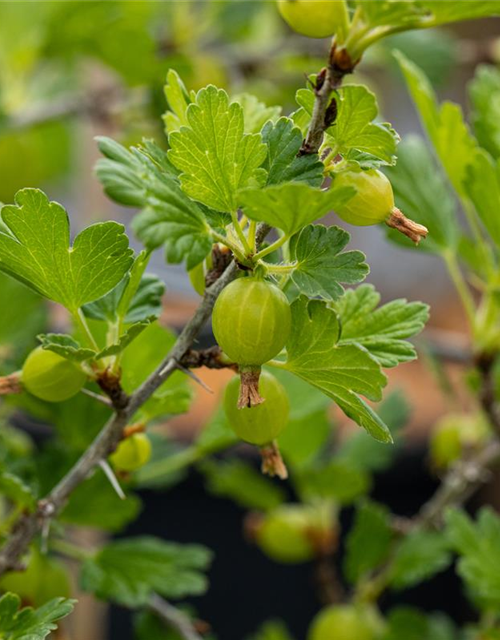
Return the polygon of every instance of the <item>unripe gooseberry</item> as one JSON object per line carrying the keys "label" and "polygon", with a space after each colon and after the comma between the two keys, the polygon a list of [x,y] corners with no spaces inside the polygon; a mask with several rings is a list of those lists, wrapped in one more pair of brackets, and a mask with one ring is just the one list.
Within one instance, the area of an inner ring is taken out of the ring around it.
{"label": "unripe gooseberry", "polygon": [[249,443],[261,446],[273,442],[288,424],[289,414],[289,400],[285,389],[281,383],[270,373],[263,371],[258,382],[260,395],[266,401],[254,407],[237,409],[237,403],[240,391],[240,381],[238,377],[233,377],[226,387],[224,399],[224,409],[230,425],[239,438]]}
{"label": "unripe gooseberry", "polygon": [[131,472],[138,469],[147,463],[150,459],[152,451],[151,441],[145,433],[134,433],[121,441],[116,450],[110,457],[111,462],[116,469],[120,471]]}
{"label": "unripe gooseberry", "polygon": [[220,347],[231,360],[241,365],[261,365],[278,355],[285,345],[290,332],[291,314],[289,302],[283,292],[276,286],[262,279],[254,277],[243,277],[234,281],[223,289],[215,304],[212,317],[213,332]]}
{"label": "unripe gooseberry", "polygon": [[352,605],[335,605],[324,608],[314,619],[309,629],[308,640],[374,640],[380,635],[381,627],[381,621],[375,616],[373,611]]}
{"label": "unripe gooseberry", "polygon": [[49,350],[38,347],[29,354],[23,366],[21,377],[23,385],[32,395],[49,402],[61,402],[70,398],[78,393],[85,384],[87,376],[76,364]]}
{"label": "unripe gooseberry", "polygon": [[393,190],[390,181],[380,170],[372,169],[366,171],[358,170],[351,170],[339,172],[334,179],[335,187],[353,187],[357,192],[345,204],[338,206],[335,210],[338,216],[346,222],[358,226],[368,226],[385,222],[388,226],[397,230],[418,245],[420,241],[428,235],[428,228],[408,218],[395,206]]}
{"label": "unripe gooseberry", "polygon": [[308,534],[311,525],[308,511],[301,505],[284,505],[264,516],[256,531],[256,542],[263,552],[274,561],[286,564],[300,563],[309,561],[316,556],[312,538]]}
{"label": "unripe gooseberry", "polygon": [[324,38],[337,34],[342,40],[345,36],[349,20],[345,0],[278,0],[278,7],[282,16],[292,29],[303,35],[314,38]]}
{"label": "unripe gooseberry", "polygon": [[335,176],[335,187],[352,187],[356,188],[356,194],[342,206],[336,208],[336,214],[345,221],[356,226],[368,226],[384,222],[390,215],[395,206],[394,197],[392,187],[387,177],[381,172],[375,169],[365,171],[343,171]]}
{"label": "unripe gooseberry", "polygon": [[429,448],[431,463],[437,469],[443,469],[448,467],[464,455],[466,451],[471,451],[484,443],[489,436],[489,428],[487,423],[480,415],[472,415],[452,414],[444,417],[437,423],[431,435]]}

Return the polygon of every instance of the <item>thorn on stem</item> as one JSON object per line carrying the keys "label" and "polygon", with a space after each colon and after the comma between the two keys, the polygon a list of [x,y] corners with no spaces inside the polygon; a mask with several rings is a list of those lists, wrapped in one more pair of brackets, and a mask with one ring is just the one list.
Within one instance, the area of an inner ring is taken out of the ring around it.
{"label": "thorn on stem", "polygon": [[113,471],[109,464],[106,460],[99,460],[99,465],[105,474],[116,493],[121,500],[125,500],[126,496]]}
{"label": "thorn on stem", "polygon": [[211,394],[214,394],[214,391],[202,380],[193,372],[179,363],[177,363],[177,367],[192,379],[206,391]]}

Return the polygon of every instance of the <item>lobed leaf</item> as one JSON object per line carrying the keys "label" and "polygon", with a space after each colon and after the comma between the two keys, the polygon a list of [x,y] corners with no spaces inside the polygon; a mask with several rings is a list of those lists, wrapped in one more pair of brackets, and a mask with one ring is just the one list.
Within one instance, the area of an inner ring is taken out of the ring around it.
{"label": "lobed leaf", "polygon": [[355,284],[361,282],[369,272],[369,268],[365,261],[365,255],[359,251],[343,251],[350,239],[350,234],[336,226],[328,227],[320,225],[309,225],[291,239],[289,247],[290,259],[296,264],[292,273],[292,279],[300,292],[312,298],[317,296],[327,300],[336,300],[345,292],[341,284]]}
{"label": "lobed leaf", "polygon": [[356,289],[348,291],[338,302],[334,303],[334,308],[339,315],[342,328],[339,345],[350,345],[354,344],[362,346],[377,360],[382,367],[394,367],[401,363],[413,360],[417,357],[415,347],[405,340],[421,332],[428,320],[429,314],[428,305],[420,302],[409,303],[404,299],[394,300],[378,308],[380,297],[372,285],[362,285]]}
{"label": "lobed leaf", "polygon": [[234,213],[237,209],[237,194],[240,189],[252,185],[262,185],[266,178],[265,170],[260,168],[266,157],[266,148],[258,134],[244,134],[243,109],[238,103],[230,103],[225,91],[210,85],[197,93],[196,102],[188,107],[187,114],[188,126],[172,133],[169,137],[170,148],[167,158],[182,172],[180,178],[182,190],[193,199],[200,202],[218,211]]}
{"label": "lobed leaf", "polygon": [[111,221],[92,225],[76,236],[72,247],[70,243],[68,215],[62,206],[49,200],[42,191],[35,189],[23,189],[16,194],[15,205],[4,206],[1,211],[2,220],[8,231],[0,231],[0,270],[22,282],[42,295],[61,304],[74,314],[84,304],[100,298],[114,287],[131,267],[133,260],[123,225]]}

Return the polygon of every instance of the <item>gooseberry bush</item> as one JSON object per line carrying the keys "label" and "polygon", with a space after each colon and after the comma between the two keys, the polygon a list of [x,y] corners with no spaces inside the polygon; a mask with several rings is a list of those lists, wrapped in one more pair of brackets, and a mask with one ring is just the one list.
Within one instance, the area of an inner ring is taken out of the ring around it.
{"label": "gooseberry bush", "polygon": [[[205,593],[211,553],[206,547],[143,536],[100,541],[95,549],[74,543],[74,528],[85,526],[116,534],[138,516],[141,487],[169,488],[187,466],[196,465],[213,493],[233,499],[248,510],[245,534],[270,558],[280,564],[315,563],[322,575],[318,612],[307,632],[308,640],[491,640],[500,637],[500,518],[486,507],[473,519],[461,508],[500,458],[498,257],[500,242],[499,98],[500,74],[495,68],[481,67],[471,86],[472,120],[470,127],[457,104],[439,103],[425,74],[399,51],[394,53],[428,138],[401,139],[390,124],[379,121],[376,96],[355,78],[367,49],[391,34],[500,14],[500,2],[427,0],[278,0],[276,9],[295,31],[311,38],[332,38],[324,66],[296,91],[296,109],[287,114],[247,94],[233,96],[212,84],[194,93],[171,68],[165,86],[164,140],[148,139],[130,148],[101,136],[96,174],[110,200],[135,210],[131,228],[143,250],[133,252],[123,225],[113,221],[93,223],[71,239],[68,212],[37,188],[24,188],[0,212],[0,267],[3,304],[20,314],[8,325],[14,344],[3,356],[0,386],[5,414],[19,410],[54,427],[56,437],[38,454],[24,432],[7,424],[1,430],[0,479],[2,506],[0,561],[0,638],[42,640],[76,607],[64,558],[77,562],[80,588],[102,599],[136,611],[137,639],[196,640],[218,637],[182,600]],[[370,271],[364,254],[349,247],[350,234],[339,226],[320,223],[331,212],[350,226],[385,225],[388,239],[412,250],[441,257],[458,292],[469,323],[471,343],[467,361],[471,407],[467,414],[451,413],[439,423],[431,448],[432,463],[443,482],[416,516],[402,518],[369,497],[373,476],[391,465],[409,409],[400,394],[383,395],[387,370],[417,358],[412,338],[422,331],[430,313],[425,304],[400,298],[382,305],[373,285],[361,284]],[[153,426],[189,409],[192,392],[188,383],[200,366],[233,371],[217,412],[192,444],[179,450]],[[449,567],[453,562],[476,615],[464,629],[439,612],[425,612],[406,606],[386,610],[383,596],[416,586]],[[147,269],[152,253],[161,250],[168,264],[183,264],[201,301],[195,313],[177,336],[159,323],[165,284]],[[69,332],[48,333],[41,297],[66,309]],[[285,623],[265,622],[252,640],[292,640]],[[331,439],[331,408],[361,429]],[[261,456],[261,473],[237,454],[240,441]],[[210,319],[216,345],[199,349],[197,337]],[[354,522],[345,532],[340,515],[354,506]],[[280,481],[288,481],[295,498],[288,498]],[[342,576],[334,572],[342,550]],[[242,637],[235,619],[233,638]]]}

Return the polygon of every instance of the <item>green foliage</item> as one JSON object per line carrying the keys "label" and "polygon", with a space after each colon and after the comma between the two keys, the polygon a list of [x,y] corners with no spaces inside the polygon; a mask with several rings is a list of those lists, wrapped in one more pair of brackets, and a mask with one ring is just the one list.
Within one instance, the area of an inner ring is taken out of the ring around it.
{"label": "green foliage", "polygon": [[58,598],[51,600],[36,610],[29,607],[20,608],[21,602],[20,597],[12,593],[6,593],[0,600],[0,632],[5,640],[44,640],[57,626],[56,622],[65,617],[71,612],[76,601],[63,598]]}
{"label": "green foliage", "polygon": [[463,580],[475,603],[486,609],[498,607],[500,600],[500,582],[498,574],[495,570],[497,560],[500,556],[500,519],[491,509],[485,507],[480,512],[475,523],[465,513],[459,510],[449,510],[446,519],[446,532],[451,546],[459,555],[457,570]]}
{"label": "green foliage", "polygon": [[346,540],[346,555],[344,561],[344,574],[351,584],[357,583],[370,572],[378,567],[388,558],[393,538],[393,533],[390,522],[390,514],[387,508],[372,502],[366,501],[360,504],[357,510],[355,522]]}
{"label": "green foliage", "polygon": [[180,179],[183,190],[192,198],[218,211],[233,212],[237,209],[237,193],[241,188],[251,185],[264,183],[266,174],[263,169],[259,169],[266,157],[266,149],[259,134],[244,134],[244,120],[242,107],[236,103],[230,103],[227,93],[212,86],[198,92],[196,102],[189,106],[186,115],[189,126],[172,133],[169,138],[170,149],[168,156],[171,162],[181,171]]}
{"label": "green foliage", "polygon": [[336,207],[348,201],[354,194],[354,190],[349,188],[333,189],[326,191],[321,191],[302,183],[290,182],[263,188],[249,188],[240,192],[239,202],[245,214],[253,220],[266,223],[282,230],[290,237],[309,224],[321,218]]}
{"label": "green foliage", "polygon": [[82,231],[75,239],[73,246],[69,246],[69,221],[66,211],[57,203],[50,202],[43,192],[35,189],[24,189],[16,194],[16,205],[4,206],[1,210],[2,221],[7,227],[6,232],[0,232],[0,269],[47,298],[60,303],[74,313],[83,305],[100,297],[113,288],[122,278],[132,264],[132,253],[123,226],[113,222],[98,223]]}
{"label": "green foliage", "polygon": [[197,545],[181,545],[167,542],[151,537],[141,537],[120,540],[106,545],[99,550],[95,556],[85,561],[82,567],[81,584],[84,590],[92,592],[99,598],[110,600],[131,607],[145,606],[155,592],[168,598],[176,599],[204,593],[207,587],[207,581],[203,572],[207,569],[211,559],[211,553],[204,547]]}
{"label": "green foliage", "polygon": [[380,297],[372,285],[363,285],[354,290],[349,290],[335,305],[335,309],[339,315],[341,324],[341,332],[339,345],[350,345],[355,344],[364,347],[379,363],[383,367],[394,367],[401,363],[413,360],[417,357],[415,349],[406,339],[414,336],[421,332],[428,319],[429,314],[427,305],[419,302],[408,303],[405,299],[396,300],[379,307]]}
{"label": "green foliage", "polygon": [[303,155],[298,155],[303,139],[301,130],[288,118],[282,117],[276,122],[268,121],[262,129],[262,138],[268,147],[268,155],[263,167],[268,171],[267,184],[270,185],[293,181],[304,182],[314,187],[318,187],[322,185],[324,179],[323,172],[324,166],[319,160],[317,154]]}
{"label": "green foliage", "polygon": [[264,623],[257,633],[248,640],[292,640],[292,639],[285,625],[280,621],[273,621],[275,620]]}
{"label": "green foliage", "polygon": [[135,495],[128,495],[126,500],[120,500],[102,471],[98,469],[94,475],[79,486],[73,493],[68,503],[61,513],[60,520],[71,525],[89,527],[111,532],[119,532],[130,522],[136,519],[142,508],[141,499]]}
{"label": "green foliage", "polygon": [[292,274],[292,280],[301,292],[312,298],[318,296],[327,300],[335,300],[343,294],[344,290],[340,283],[355,284],[363,280],[369,272],[369,266],[364,262],[365,256],[359,251],[351,251],[343,252],[350,239],[349,233],[337,227],[325,227],[321,225],[309,225],[291,239],[289,248],[290,258],[295,262]]}
{"label": "green foliage", "polygon": [[141,207],[141,212],[133,220],[133,228],[138,237],[149,251],[164,245],[167,262],[176,263],[186,261],[187,268],[191,269],[204,259],[210,250],[212,245],[209,226],[200,207],[185,194],[180,187],[176,172],[168,162],[163,151],[151,144],[137,148],[132,148],[130,152],[117,143],[107,138],[99,138],[99,148],[106,157],[98,162],[96,169],[97,175],[108,195],[114,200],[122,204]]}
{"label": "green foliage", "polygon": [[469,93],[472,104],[472,120],[475,134],[481,146],[495,158],[500,157],[500,72],[496,67],[483,65],[476,70],[474,79],[469,85]]}
{"label": "green foliage", "polygon": [[445,569],[451,563],[451,556],[448,543],[441,533],[415,529],[402,540],[395,553],[391,566],[391,576],[390,581],[392,586],[397,589],[409,588],[431,577],[435,574]]}
{"label": "green foliage", "polygon": [[457,632],[453,624],[445,617],[438,614],[427,616],[421,612],[410,607],[398,607],[390,612],[388,619],[388,631],[383,635],[382,640],[399,640],[404,637],[407,640],[456,640],[457,636]]}
{"label": "green foliage", "polygon": [[392,442],[389,430],[376,414],[357,394],[360,393],[373,400],[381,400],[381,391],[387,381],[377,362],[368,352],[356,345],[338,346],[340,329],[337,315],[322,302],[308,300],[303,296],[292,304],[292,332],[287,345],[288,357],[285,368],[321,390],[339,405],[345,414],[367,430],[374,438],[383,442]]}
{"label": "green foliage", "polygon": [[281,488],[264,477],[252,467],[240,460],[230,460],[219,462],[208,460],[200,466],[207,481],[207,487],[210,492],[216,495],[230,498],[244,508],[265,511],[274,509],[285,501],[285,493]]}
{"label": "green foliage", "polygon": [[[455,203],[445,180],[425,142],[416,136],[407,136],[399,147],[397,165],[386,170],[394,191],[397,206],[410,218],[426,226],[429,230],[429,235],[421,246],[422,249],[436,253],[456,252],[459,238],[459,229],[456,222]],[[409,247],[414,245],[400,234],[391,232],[390,239]]]}

